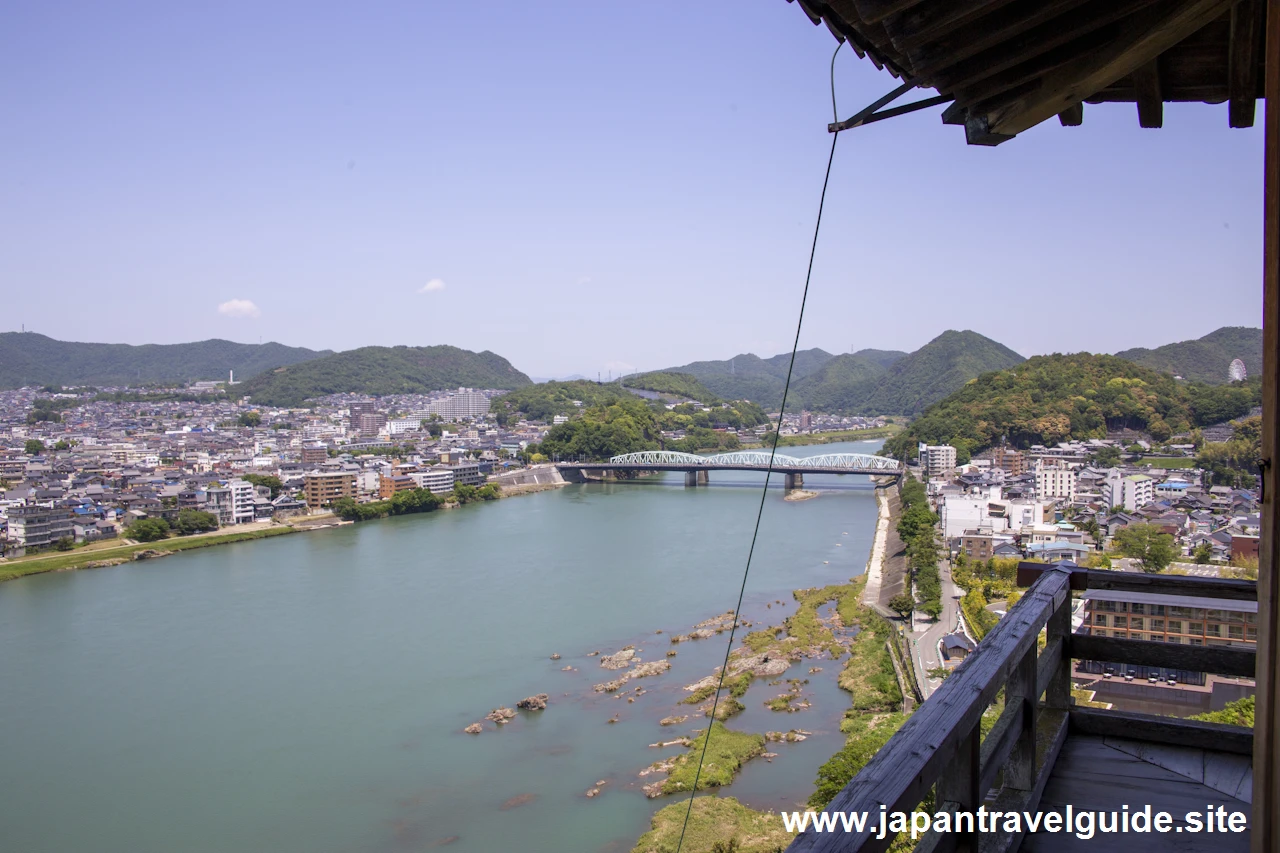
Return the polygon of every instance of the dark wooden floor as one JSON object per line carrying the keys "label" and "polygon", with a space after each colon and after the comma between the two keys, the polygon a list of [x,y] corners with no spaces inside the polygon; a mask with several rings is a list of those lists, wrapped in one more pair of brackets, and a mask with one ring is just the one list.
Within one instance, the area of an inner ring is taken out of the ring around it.
{"label": "dark wooden floor", "polygon": [[1152,850],[1186,853],[1248,853],[1249,833],[1189,832],[1184,816],[1189,812],[1204,814],[1207,806],[1251,815],[1252,781],[1250,758],[1186,747],[1174,747],[1124,739],[1076,735],[1069,736],[1052,770],[1039,810],[1063,813],[1069,803],[1075,811],[1119,811],[1126,802],[1132,812],[1150,803],[1153,812],[1166,811],[1173,815],[1172,832],[1096,834],[1088,841],[1061,832],[1027,835],[1020,848],[1021,853],[1059,853],[1063,851],[1089,851],[1093,853],[1135,853]]}

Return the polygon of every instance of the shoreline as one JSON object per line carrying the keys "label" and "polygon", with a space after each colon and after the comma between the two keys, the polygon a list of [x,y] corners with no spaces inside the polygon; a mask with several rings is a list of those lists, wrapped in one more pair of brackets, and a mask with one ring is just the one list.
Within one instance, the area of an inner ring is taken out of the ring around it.
{"label": "shoreline", "polygon": [[862,604],[879,612],[880,594],[890,516],[889,501],[884,489],[876,488],[878,511],[876,530],[865,573],[867,578],[861,598]]}

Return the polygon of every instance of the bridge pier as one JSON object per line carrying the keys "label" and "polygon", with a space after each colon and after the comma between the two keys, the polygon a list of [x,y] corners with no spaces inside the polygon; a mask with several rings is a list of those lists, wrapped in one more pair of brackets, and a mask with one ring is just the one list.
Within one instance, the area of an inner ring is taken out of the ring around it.
{"label": "bridge pier", "polygon": [[803,488],[804,482],[802,473],[789,473],[785,475],[785,483],[784,481],[785,490],[789,491]]}
{"label": "bridge pier", "polygon": [[697,471],[697,484],[700,485],[705,486],[709,484],[709,471],[703,470]]}
{"label": "bridge pier", "polygon": [[685,488],[695,488],[698,484],[698,471],[689,470],[684,472]]}

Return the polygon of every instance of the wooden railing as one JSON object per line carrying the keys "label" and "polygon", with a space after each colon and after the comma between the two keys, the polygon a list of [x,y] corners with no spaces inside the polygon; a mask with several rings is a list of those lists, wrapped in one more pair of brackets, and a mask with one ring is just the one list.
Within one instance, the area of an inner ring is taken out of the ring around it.
{"label": "wooden railing", "polygon": [[[864,813],[870,816],[865,832],[801,833],[787,850],[820,853],[878,853],[888,848],[894,837],[876,838],[880,810],[911,812],[934,794],[933,812],[974,812],[981,804],[998,811],[1034,811],[1068,731],[1119,736],[1251,754],[1253,734],[1247,729],[1137,714],[1071,707],[1071,659],[1103,660],[1252,677],[1255,657],[1251,650],[1194,646],[1071,634],[1071,591],[1089,588],[1256,601],[1256,585],[1251,582],[1085,570],[1064,565],[1022,564],[1018,582],[1031,588],[950,676],[827,807],[828,812]],[[917,853],[960,850],[1000,853],[1018,848],[1021,834],[996,833],[927,834],[916,847]],[[1004,690],[1004,711],[984,738],[981,731],[982,716]],[[1041,629],[1047,633],[1043,652],[1037,649]]]}

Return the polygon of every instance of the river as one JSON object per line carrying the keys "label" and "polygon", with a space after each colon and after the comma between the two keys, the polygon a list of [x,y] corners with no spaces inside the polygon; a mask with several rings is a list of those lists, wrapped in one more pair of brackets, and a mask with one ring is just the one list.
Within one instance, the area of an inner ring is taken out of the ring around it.
{"label": "river", "polygon": [[[637,682],[648,690],[633,703],[590,690],[613,675],[587,654],[636,644],[644,660],[659,660],[671,646],[667,636],[734,607],[760,495],[760,475],[715,472],[708,488],[685,489],[680,473],[638,484],[581,485],[464,508],[205,549],[112,568],[35,576],[0,585],[0,849],[25,853],[235,851],[334,853],[426,850],[455,837],[449,851],[546,850],[629,851],[656,809],[674,799],[647,800],[638,789],[637,770],[671,752],[646,746],[690,731],[697,721],[663,729],[656,721],[677,709],[683,686],[707,674],[724,656],[727,635],[678,645],[671,672]],[[876,501],[866,477],[806,477],[818,499],[785,503],[782,488],[770,489],[743,609],[744,618],[773,624],[795,609],[789,590],[847,580],[864,569],[875,527]],[[761,808],[782,808],[808,797],[816,768],[841,745],[838,722],[848,698],[834,686],[835,662],[813,677],[806,662],[794,665],[787,677],[810,677],[814,708],[798,714],[776,714],[760,704],[778,691],[758,680],[730,727],[751,732],[802,727],[816,734],[802,744],[770,744],[778,758],[753,760],[726,793]],[[550,707],[476,736],[461,731],[489,711],[541,691],[550,694]],[[879,441],[785,449],[789,455],[878,450]],[[597,798],[583,796],[599,779],[609,782]]]}

